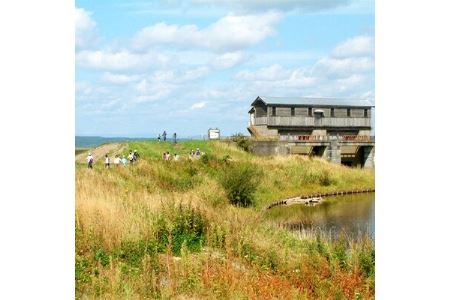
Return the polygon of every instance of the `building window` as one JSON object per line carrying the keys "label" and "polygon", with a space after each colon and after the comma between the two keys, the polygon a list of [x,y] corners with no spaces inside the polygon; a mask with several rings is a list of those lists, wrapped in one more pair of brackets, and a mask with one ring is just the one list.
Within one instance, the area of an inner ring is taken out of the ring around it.
{"label": "building window", "polygon": [[348,108],[347,111],[347,117],[351,117],[351,109]]}
{"label": "building window", "polygon": [[367,118],[368,116],[368,109],[364,109],[364,117]]}
{"label": "building window", "polygon": [[295,108],[292,107],[291,110],[291,116],[295,116]]}
{"label": "building window", "polygon": [[331,108],[330,115],[331,117],[335,117],[335,115],[334,108]]}
{"label": "building window", "polygon": [[308,108],[308,116],[310,116],[311,118],[312,114],[312,108]]}
{"label": "building window", "polygon": [[272,107],[272,116],[276,116],[276,107]]}

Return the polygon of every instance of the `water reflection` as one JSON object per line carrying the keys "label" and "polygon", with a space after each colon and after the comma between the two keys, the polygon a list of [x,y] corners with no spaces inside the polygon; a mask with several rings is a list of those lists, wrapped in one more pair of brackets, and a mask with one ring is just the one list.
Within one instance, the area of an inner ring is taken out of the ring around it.
{"label": "water reflection", "polygon": [[367,234],[373,239],[375,236],[375,193],[368,193],[366,194],[356,194],[325,198],[325,201],[320,204],[313,206],[296,205],[275,207],[266,212],[266,216],[281,226],[293,231],[321,231],[334,238],[342,234],[353,239],[360,237]]}

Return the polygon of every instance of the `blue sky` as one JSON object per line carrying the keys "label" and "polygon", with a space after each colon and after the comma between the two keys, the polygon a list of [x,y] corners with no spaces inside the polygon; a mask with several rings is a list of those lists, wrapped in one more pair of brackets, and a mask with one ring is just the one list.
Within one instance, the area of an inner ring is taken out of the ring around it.
{"label": "blue sky", "polygon": [[76,135],[154,137],[164,130],[170,133],[177,132],[179,137],[199,136],[206,133],[209,127],[220,127],[223,136],[246,131],[249,105],[258,95],[273,96],[309,96],[365,98],[374,101],[374,1],[328,0],[244,0],[240,1],[206,0],[167,0],[163,1],[76,1]]}

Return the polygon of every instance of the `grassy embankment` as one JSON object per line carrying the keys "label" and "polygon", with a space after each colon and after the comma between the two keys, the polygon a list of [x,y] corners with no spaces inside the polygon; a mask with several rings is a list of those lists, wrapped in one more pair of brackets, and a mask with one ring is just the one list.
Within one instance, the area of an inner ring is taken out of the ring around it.
{"label": "grassy embankment", "polygon": [[[374,244],[367,238],[356,242],[343,239],[334,242],[320,236],[306,236],[301,239],[282,229],[273,226],[261,212],[261,208],[273,201],[312,192],[374,187],[374,174],[370,171],[332,165],[322,160],[297,157],[256,157],[233,146],[218,142],[188,141],[177,144],[152,142],[131,142],[124,151],[137,149],[142,158],[138,165],[105,169],[100,160],[91,171],[84,165],[76,165],[76,297],[103,298],[156,298],[265,299],[320,298],[365,299],[374,297]],[[237,207],[229,203],[230,192],[225,188],[247,178],[239,176],[247,171],[248,179],[259,178],[252,205],[247,208]],[[192,162],[187,159],[187,152],[198,147],[208,155]],[[164,162],[161,158],[162,151],[181,154],[181,161]]]}

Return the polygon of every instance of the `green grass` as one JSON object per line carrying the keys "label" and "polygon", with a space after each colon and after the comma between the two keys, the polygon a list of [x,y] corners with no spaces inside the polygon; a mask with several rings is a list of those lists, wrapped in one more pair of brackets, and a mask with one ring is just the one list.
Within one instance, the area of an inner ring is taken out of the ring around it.
{"label": "green grass", "polygon": [[[375,257],[373,240],[365,239],[356,241],[344,240],[330,240],[318,233],[300,239],[288,231],[273,226],[271,220],[259,212],[261,208],[272,201],[308,193],[357,188],[370,188],[374,186],[374,171],[349,168],[330,164],[322,160],[297,157],[257,157],[240,149],[231,143],[212,141],[183,141],[175,145],[171,142],[142,141],[128,143],[123,151],[138,150],[142,160],[135,166],[105,168],[101,162],[96,162],[93,170],[87,169],[85,164],[76,164],[76,251],[75,272],[76,298],[134,298],[167,299],[171,298],[240,299],[258,298],[301,299],[319,298],[350,299],[358,298],[369,299],[374,297]],[[250,191],[252,196],[247,208],[232,205],[231,197],[237,192]],[[161,157],[164,151],[180,154],[181,161],[163,161]],[[200,159],[188,160],[189,151],[198,148],[207,154]],[[249,175],[259,179],[247,189],[239,189],[242,181],[249,181]],[[225,177],[237,173],[223,182]]]}
{"label": "green grass", "polygon": [[76,149],[75,150],[75,155],[77,155],[88,151],[90,149],[88,148],[78,148]]}

